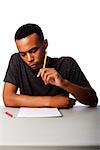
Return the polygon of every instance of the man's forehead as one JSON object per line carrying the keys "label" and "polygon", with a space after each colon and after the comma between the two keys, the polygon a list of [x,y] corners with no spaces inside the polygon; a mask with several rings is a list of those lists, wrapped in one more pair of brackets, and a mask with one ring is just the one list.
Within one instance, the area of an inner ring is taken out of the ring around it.
{"label": "man's forehead", "polygon": [[35,43],[40,42],[41,42],[39,36],[35,33],[34,33],[30,35],[21,39],[17,39],[16,42],[16,43],[20,43],[31,42],[37,42]]}
{"label": "man's forehead", "polygon": [[16,40],[16,45],[19,51],[25,51],[23,50],[27,51],[32,48],[38,47],[43,43],[39,40],[39,36],[38,38],[37,33],[36,35],[35,33],[31,35],[19,40]]}

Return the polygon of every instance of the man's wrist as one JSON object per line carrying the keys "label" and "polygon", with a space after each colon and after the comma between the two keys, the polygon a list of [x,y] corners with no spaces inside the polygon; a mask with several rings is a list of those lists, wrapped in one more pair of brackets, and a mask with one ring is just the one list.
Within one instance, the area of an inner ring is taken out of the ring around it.
{"label": "man's wrist", "polygon": [[63,79],[61,83],[61,84],[60,88],[64,89],[65,91],[70,83],[68,80],[64,79]]}

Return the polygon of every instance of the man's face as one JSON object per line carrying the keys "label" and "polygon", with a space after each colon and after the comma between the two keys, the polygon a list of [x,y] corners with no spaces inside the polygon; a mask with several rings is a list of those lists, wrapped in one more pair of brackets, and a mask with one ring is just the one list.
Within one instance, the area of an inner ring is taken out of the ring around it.
{"label": "man's face", "polygon": [[19,40],[16,40],[16,45],[20,54],[21,57],[27,64],[28,65],[34,70],[42,67],[44,59],[45,49],[46,49],[48,45],[47,40],[41,41],[40,42],[39,36],[35,33],[32,34],[26,37]]}

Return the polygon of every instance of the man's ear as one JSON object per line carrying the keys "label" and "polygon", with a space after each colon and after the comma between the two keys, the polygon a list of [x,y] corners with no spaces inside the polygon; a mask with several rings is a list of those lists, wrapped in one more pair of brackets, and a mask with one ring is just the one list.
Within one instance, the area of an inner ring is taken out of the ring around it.
{"label": "man's ear", "polygon": [[44,41],[44,48],[46,49],[48,46],[48,40],[46,38]]}

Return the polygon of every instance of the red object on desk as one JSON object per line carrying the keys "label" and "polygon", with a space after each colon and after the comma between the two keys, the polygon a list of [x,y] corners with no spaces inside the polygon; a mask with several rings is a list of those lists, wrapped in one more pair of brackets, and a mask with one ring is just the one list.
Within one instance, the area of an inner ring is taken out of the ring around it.
{"label": "red object on desk", "polygon": [[5,114],[11,117],[13,117],[13,115],[11,113],[7,112],[5,112]]}

